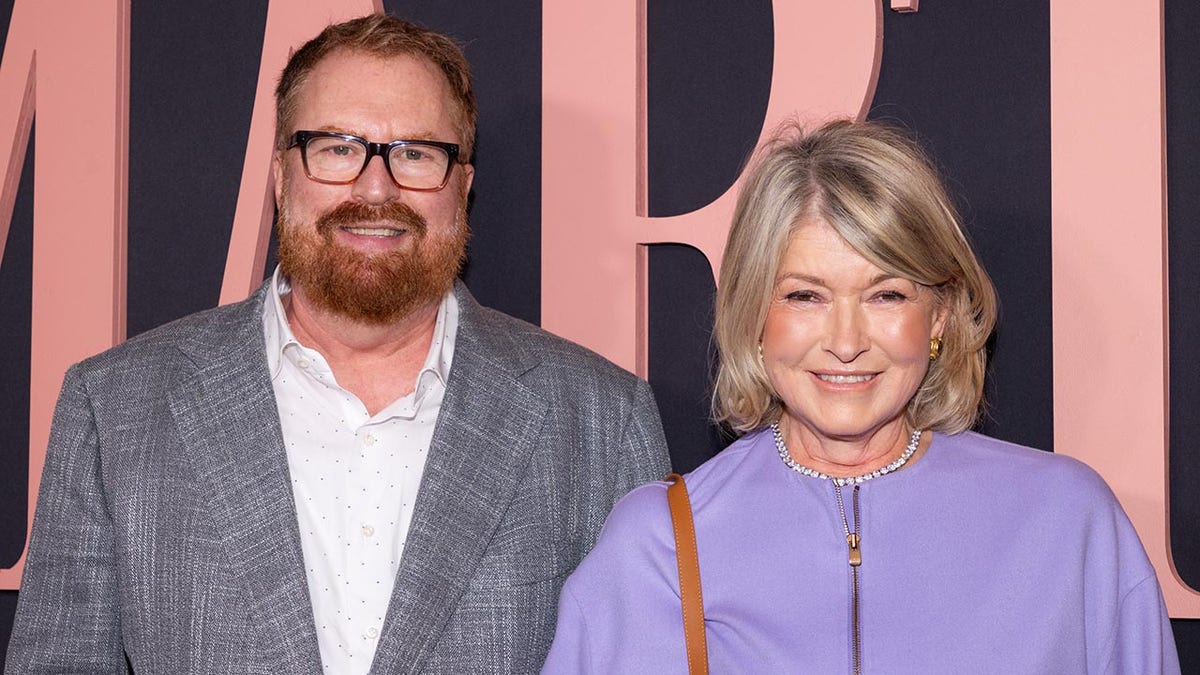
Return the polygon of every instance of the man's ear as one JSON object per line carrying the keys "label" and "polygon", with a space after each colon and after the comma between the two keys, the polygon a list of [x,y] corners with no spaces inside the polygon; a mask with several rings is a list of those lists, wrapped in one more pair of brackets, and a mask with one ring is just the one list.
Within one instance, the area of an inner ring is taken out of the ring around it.
{"label": "man's ear", "polygon": [[273,154],[271,165],[271,169],[273,178],[273,188],[276,206],[278,207],[281,202],[281,195],[283,183],[283,152],[277,150]]}
{"label": "man's ear", "polygon": [[474,169],[473,164],[463,164],[462,167],[464,179],[463,197],[465,200],[469,193],[473,183]]}

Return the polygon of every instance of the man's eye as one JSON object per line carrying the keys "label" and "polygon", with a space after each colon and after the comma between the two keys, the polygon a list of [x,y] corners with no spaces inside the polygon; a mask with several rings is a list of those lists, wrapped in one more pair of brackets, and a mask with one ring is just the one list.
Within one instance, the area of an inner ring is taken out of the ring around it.
{"label": "man's eye", "polygon": [[408,162],[419,162],[429,159],[429,154],[419,148],[407,147],[402,149],[402,159]]}
{"label": "man's eye", "polygon": [[347,157],[357,154],[357,150],[355,146],[351,144],[341,144],[337,145],[331,145],[322,149],[322,152],[335,157]]}

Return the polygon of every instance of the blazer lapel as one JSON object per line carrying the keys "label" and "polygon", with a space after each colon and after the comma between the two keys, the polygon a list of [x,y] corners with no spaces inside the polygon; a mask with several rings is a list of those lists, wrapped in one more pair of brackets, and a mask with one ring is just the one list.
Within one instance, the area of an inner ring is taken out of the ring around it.
{"label": "blazer lapel", "polygon": [[518,381],[526,367],[509,363],[512,359],[498,358],[497,337],[480,324],[480,308],[460,284],[458,288],[460,320],[451,374],[428,457],[414,514],[374,662],[373,673],[417,672],[422,669],[456,607],[518,487],[549,406],[541,395]]}
{"label": "blazer lapel", "polygon": [[200,367],[169,394],[170,407],[186,450],[200,479],[205,482],[212,495],[212,516],[219,536],[250,604],[251,618],[265,634],[259,644],[268,648],[261,656],[287,673],[320,672],[320,660],[282,434],[266,362],[262,323],[262,291],[234,309],[236,321],[225,325],[222,334],[213,333],[212,343],[194,346],[192,355]]}

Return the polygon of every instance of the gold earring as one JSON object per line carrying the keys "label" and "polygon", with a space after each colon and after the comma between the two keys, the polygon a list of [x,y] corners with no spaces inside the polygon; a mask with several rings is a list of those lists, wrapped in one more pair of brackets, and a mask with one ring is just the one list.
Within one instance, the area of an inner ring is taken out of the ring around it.
{"label": "gold earring", "polygon": [[758,359],[761,365],[762,362],[763,364],[763,353],[762,342],[758,343]]}
{"label": "gold earring", "polygon": [[931,361],[937,359],[940,353],[941,345],[942,341],[940,337],[934,337],[930,339],[930,346],[929,357]]}

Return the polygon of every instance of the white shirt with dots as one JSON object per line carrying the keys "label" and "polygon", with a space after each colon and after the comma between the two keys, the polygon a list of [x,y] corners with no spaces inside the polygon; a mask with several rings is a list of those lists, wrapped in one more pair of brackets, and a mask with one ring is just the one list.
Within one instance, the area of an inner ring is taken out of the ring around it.
{"label": "white shirt with dots", "polygon": [[322,354],[299,343],[292,333],[280,300],[291,288],[277,268],[263,315],[268,362],[288,459],[308,583],[324,673],[366,674],[370,668],[403,552],[428,451],[449,376],[458,321],[458,305],[451,291],[440,304],[430,348],[412,393],[397,400],[372,417],[358,398],[338,385]]}

